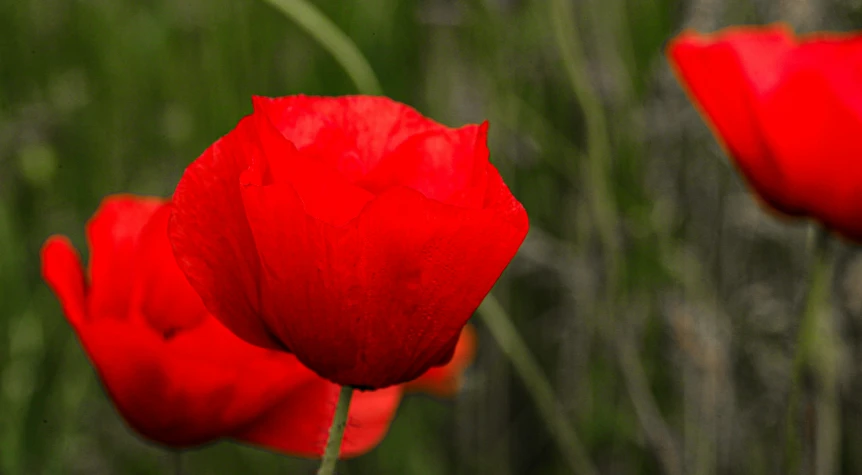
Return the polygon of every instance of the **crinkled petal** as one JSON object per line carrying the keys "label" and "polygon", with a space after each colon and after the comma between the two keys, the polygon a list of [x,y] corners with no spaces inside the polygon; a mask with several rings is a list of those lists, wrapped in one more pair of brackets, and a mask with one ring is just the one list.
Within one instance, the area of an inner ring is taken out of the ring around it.
{"label": "crinkled petal", "polygon": [[266,168],[262,173],[269,180],[248,181],[244,184],[250,186],[278,183],[289,183],[302,202],[303,212],[321,221],[339,226],[348,222],[357,216],[368,202],[374,198],[373,194],[350,182],[333,167],[324,162],[310,157],[297,151],[293,144],[281,135],[267,116],[261,113],[256,113],[258,143],[250,143],[249,147],[260,147],[266,159],[261,165]]}
{"label": "crinkled petal", "polygon": [[373,170],[357,183],[376,194],[397,186],[404,186],[418,191],[428,198],[461,207],[481,208],[485,190],[486,167],[488,162],[487,133],[487,122],[479,126],[472,125],[452,130],[435,130],[410,137],[385,156]]}
{"label": "crinkled petal", "polygon": [[445,127],[424,117],[412,108],[385,97],[363,96],[319,97],[298,95],[279,98],[254,97],[255,112],[267,115],[282,134],[304,154],[315,158],[341,173],[348,181],[356,181],[374,168],[387,152],[392,151],[411,136],[432,130],[450,130]]}

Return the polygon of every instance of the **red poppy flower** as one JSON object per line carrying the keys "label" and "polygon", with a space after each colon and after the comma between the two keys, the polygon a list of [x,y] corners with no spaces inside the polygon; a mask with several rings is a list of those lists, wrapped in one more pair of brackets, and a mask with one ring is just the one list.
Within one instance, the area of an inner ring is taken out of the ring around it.
{"label": "red poppy flower", "polygon": [[798,38],[784,25],[765,27],[731,28],[709,36],[687,30],[672,40],[668,48],[669,58],[679,77],[750,184],[768,205],[786,215],[811,217],[853,239],[862,240],[862,88],[862,36],[819,33]]}
{"label": "red poppy flower", "polygon": [[[117,196],[106,199],[86,228],[90,249],[89,278],[85,278],[77,254],[65,237],[50,237],[43,249],[43,275],[57,295],[69,320],[120,413],[134,429],[151,440],[177,447],[193,446],[227,436],[300,456],[317,456],[322,453],[339,390],[338,386],[323,379],[299,363],[293,355],[254,346],[238,338],[211,317],[176,265],[166,234],[171,204],[152,198]],[[404,387],[396,386],[384,390],[357,393],[351,405],[342,456],[350,457],[370,450],[384,437],[398,404]],[[472,352],[472,347],[458,350],[468,355],[447,366],[451,378],[458,379]],[[473,345],[472,340],[464,339],[464,345]]]}
{"label": "red poppy flower", "polygon": [[260,346],[291,352],[316,373],[338,384],[364,388],[381,388],[410,380],[451,358],[460,330],[484,298],[523,241],[528,228],[527,216],[487,159],[486,124],[450,129],[423,117],[413,109],[385,98],[361,96],[328,98],[298,96],[275,99],[254,98],[254,111],[187,168],[176,190],[169,236],[181,269],[213,315],[243,339]]}

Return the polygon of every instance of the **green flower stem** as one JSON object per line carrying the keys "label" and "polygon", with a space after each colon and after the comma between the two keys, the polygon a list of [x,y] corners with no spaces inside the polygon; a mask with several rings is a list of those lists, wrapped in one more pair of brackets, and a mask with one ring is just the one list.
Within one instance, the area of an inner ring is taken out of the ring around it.
{"label": "green flower stem", "polygon": [[804,434],[800,434],[799,428],[803,424],[799,417],[802,408],[801,401],[805,390],[806,380],[812,380],[816,392],[814,406],[816,423],[813,458],[808,459],[813,463],[814,470],[810,473],[823,474],[832,474],[835,465],[840,425],[837,401],[837,350],[829,303],[833,265],[833,256],[830,251],[827,230],[817,228],[811,241],[812,253],[812,263],[804,306],[800,321],[797,346],[793,364],[792,380],[787,414],[786,473],[798,473],[804,448]]}
{"label": "green flower stem", "polygon": [[502,351],[509,359],[531,397],[570,467],[573,473],[580,475],[596,475],[599,473],[590,460],[588,454],[568,419],[554,393],[553,389],[536,360],[513,324],[509,316],[495,297],[489,294],[479,308],[478,312]]}
{"label": "green flower stem", "polygon": [[320,467],[317,472],[317,475],[334,475],[342,441],[347,422],[349,406],[353,392],[353,388],[349,386],[343,386],[340,391],[338,400],[325,449]]}
{"label": "green flower stem", "polygon": [[279,10],[304,30],[317,42],[332,55],[349,76],[361,94],[378,95],[382,94],[382,89],[371,67],[354,42],[327,17],[311,3],[305,0],[264,0]]}

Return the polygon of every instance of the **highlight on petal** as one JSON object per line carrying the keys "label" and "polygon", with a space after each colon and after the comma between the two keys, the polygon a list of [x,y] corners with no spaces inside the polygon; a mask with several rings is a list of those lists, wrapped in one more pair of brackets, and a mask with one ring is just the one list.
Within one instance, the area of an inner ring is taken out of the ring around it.
{"label": "highlight on petal", "polygon": [[41,249],[42,276],[56,295],[61,304],[64,314],[73,326],[81,325],[87,318],[86,309],[86,284],[79,256],[66,236],[52,236],[46,242]]}
{"label": "highlight on petal", "polygon": [[265,114],[282,134],[304,154],[313,157],[338,171],[349,181],[356,181],[377,166],[386,153],[392,151],[411,136],[429,131],[439,131],[450,130],[444,126],[424,117],[412,108],[385,97],[363,96],[319,97],[299,95],[279,98],[254,97],[255,114]]}
{"label": "highlight on petal", "polygon": [[[314,380],[291,392],[277,407],[263,415],[260,419],[234,434],[235,439],[268,447],[290,455],[319,459],[324,450],[338,397],[340,387],[316,376]],[[378,445],[385,435],[395,415],[403,390],[397,386],[375,391],[354,391],[349,410],[348,419],[340,454],[340,458],[350,458],[366,453]]]}
{"label": "highlight on petal", "polygon": [[672,40],[668,47],[668,56],[675,72],[708,123],[713,126],[716,137],[723,144],[746,177],[766,201],[774,206],[780,206],[783,175],[781,164],[775,161],[761,135],[757,112],[760,99],[775,87],[783,63],[794,46],[793,40],[786,28],[777,27],[770,29],[741,28],[729,29],[717,35],[702,35],[689,31],[684,32]]}
{"label": "highlight on petal", "polygon": [[153,197],[142,197],[131,195],[113,195],[105,198],[91,219],[87,222],[86,231],[90,252],[88,271],[91,284],[88,302],[90,316],[109,316],[115,318],[124,318],[128,311],[129,298],[131,293],[134,253],[139,233],[151,216],[164,200]]}
{"label": "highlight on petal", "polygon": [[743,78],[747,80],[756,95],[761,96],[770,92],[781,79],[783,71],[788,61],[792,58],[791,54],[798,45],[792,31],[787,25],[777,24],[766,27],[742,27],[730,28],[714,35],[699,36],[694,33],[688,32],[691,43],[709,49],[721,49],[725,48],[733,52],[737,59]]}

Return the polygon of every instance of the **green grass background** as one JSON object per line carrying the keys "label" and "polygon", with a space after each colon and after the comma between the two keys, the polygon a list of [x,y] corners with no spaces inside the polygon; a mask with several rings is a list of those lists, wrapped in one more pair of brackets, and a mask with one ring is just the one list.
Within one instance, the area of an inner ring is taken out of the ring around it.
{"label": "green grass background", "polygon": [[[489,120],[492,159],[531,216],[531,235],[495,290],[543,370],[599,474],[758,474],[782,473],[787,397],[808,260],[805,223],[782,221],[760,210],[670,73],[662,52],[667,39],[686,26],[709,30],[733,24],[787,20],[800,29],[850,29],[862,25],[859,2],[830,0],[366,0],[318,0],[310,2],[349,37],[373,69],[385,94],[451,126]],[[39,272],[38,249],[51,233],[67,234],[84,251],[83,226],[104,195],[121,192],[169,196],[186,165],[251,110],[251,95],[354,94],[358,88],[328,50],[271,4],[261,0],[0,0],[0,474],[170,474],[170,455],[128,431],[115,412]],[[459,398],[448,402],[413,395],[405,400],[386,440],[370,454],[340,465],[342,474],[572,474],[518,375],[481,320],[474,319],[480,331],[480,352]],[[862,375],[858,366],[862,325],[862,263],[855,248],[840,242],[833,290],[841,417],[839,473],[862,474]],[[317,464],[231,443],[218,443],[186,454],[186,474],[311,474]]]}

